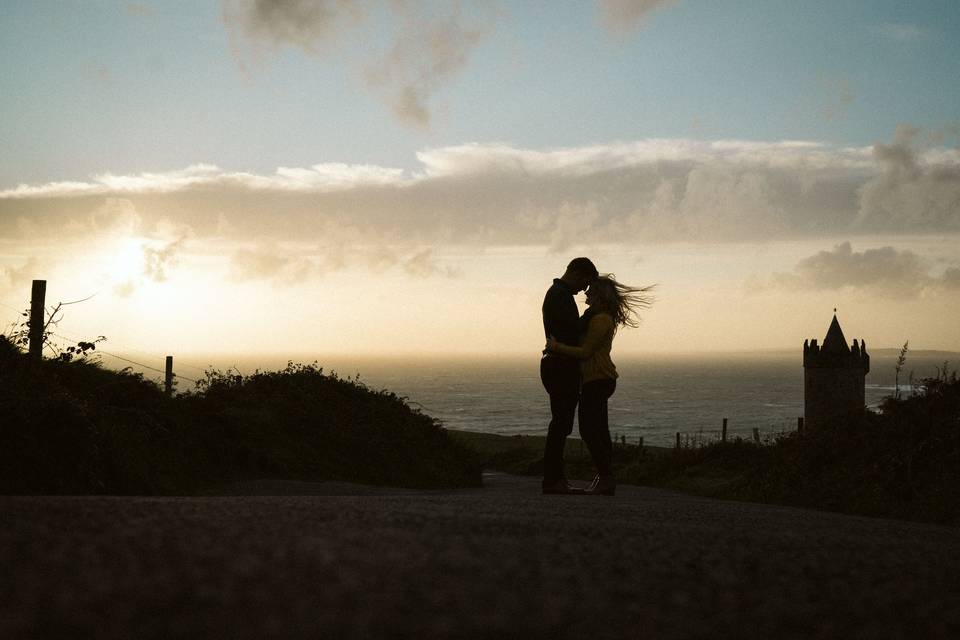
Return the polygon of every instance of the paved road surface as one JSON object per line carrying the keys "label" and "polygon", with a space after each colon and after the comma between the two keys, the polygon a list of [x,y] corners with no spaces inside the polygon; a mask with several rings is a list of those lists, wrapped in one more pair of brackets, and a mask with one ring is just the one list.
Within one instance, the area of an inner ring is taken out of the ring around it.
{"label": "paved road surface", "polygon": [[444,492],[372,489],[343,484],[253,483],[233,490],[257,495],[206,497],[0,497],[0,638],[35,637],[169,638],[180,637],[406,637],[441,636],[568,638],[886,638],[960,637],[960,533],[958,529],[762,505],[709,500],[656,489],[621,487],[615,498],[538,495],[538,480],[491,474],[484,489]]}

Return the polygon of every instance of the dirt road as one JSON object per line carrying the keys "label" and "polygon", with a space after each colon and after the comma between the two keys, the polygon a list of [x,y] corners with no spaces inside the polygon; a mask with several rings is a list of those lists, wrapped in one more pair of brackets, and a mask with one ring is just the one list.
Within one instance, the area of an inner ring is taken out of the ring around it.
{"label": "dirt road", "polygon": [[253,483],[232,490],[254,495],[195,497],[0,497],[0,638],[37,637],[164,638],[185,637],[403,637],[448,636],[571,638],[811,638],[960,637],[960,529],[692,497],[657,489],[621,487],[616,497],[540,496],[536,479],[489,475],[484,489],[444,492],[373,489],[341,484]]}

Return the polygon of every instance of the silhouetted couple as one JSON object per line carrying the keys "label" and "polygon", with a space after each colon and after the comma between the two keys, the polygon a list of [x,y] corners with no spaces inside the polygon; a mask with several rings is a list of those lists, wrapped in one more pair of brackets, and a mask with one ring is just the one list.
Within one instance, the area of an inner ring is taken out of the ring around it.
{"label": "silhouetted couple", "polygon": [[[652,287],[634,288],[619,284],[612,275],[601,275],[591,260],[581,256],[570,262],[564,274],[553,281],[545,296],[542,308],[543,323],[547,342],[540,364],[541,380],[550,398],[551,418],[545,445],[543,494],[585,494],[614,495],[616,486],[612,468],[612,443],[608,421],[608,399],[614,394],[618,374],[610,355],[614,336],[620,326],[637,327],[637,309],[649,306],[651,300],[646,293]],[[586,443],[597,470],[597,476],[586,489],[570,486],[565,476],[563,456],[566,437],[571,434],[575,415],[578,419],[581,438]],[[581,318],[574,295],[586,289],[587,310]]]}

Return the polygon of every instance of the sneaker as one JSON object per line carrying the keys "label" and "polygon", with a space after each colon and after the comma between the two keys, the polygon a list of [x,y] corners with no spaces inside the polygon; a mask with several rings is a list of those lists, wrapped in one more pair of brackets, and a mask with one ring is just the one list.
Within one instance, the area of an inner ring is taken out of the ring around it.
{"label": "sneaker", "polygon": [[583,489],[576,487],[570,485],[564,478],[551,485],[543,485],[542,492],[545,495],[554,495],[558,494],[565,495],[583,494],[584,493]]}
{"label": "sneaker", "polygon": [[615,495],[616,483],[613,475],[603,475],[597,477],[594,483],[586,493],[590,495],[602,495],[611,496]]}
{"label": "sneaker", "polygon": [[600,480],[600,476],[598,473],[594,478],[588,486],[584,490],[585,493],[589,494],[593,492],[596,488]]}

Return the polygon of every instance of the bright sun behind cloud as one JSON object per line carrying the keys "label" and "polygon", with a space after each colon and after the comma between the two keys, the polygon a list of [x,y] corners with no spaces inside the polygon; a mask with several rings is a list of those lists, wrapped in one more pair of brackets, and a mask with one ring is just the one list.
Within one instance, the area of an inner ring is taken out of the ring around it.
{"label": "bright sun behind cloud", "polygon": [[109,261],[111,279],[117,284],[133,280],[139,280],[143,273],[143,255],[142,248],[146,243],[146,239],[135,237],[127,237],[118,241]]}

